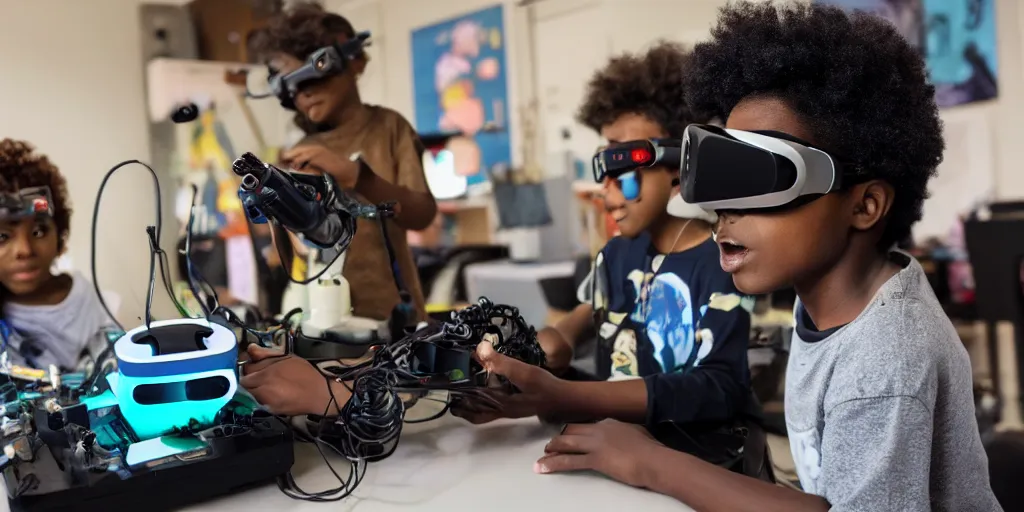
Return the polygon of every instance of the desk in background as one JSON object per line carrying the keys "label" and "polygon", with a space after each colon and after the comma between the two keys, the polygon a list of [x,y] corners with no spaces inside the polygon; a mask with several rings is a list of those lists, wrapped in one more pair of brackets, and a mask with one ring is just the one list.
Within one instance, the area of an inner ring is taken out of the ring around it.
{"label": "desk in background", "polygon": [[520,312],[527,323],[538,328],[547,325],[549,311],[545,297],[540,285],[540,280],[558,277],[574,276],[576,262],[570,261],[551,263],[514,263],[505,260],[468,265],[464,271],[464,280],[466,284],[467,298],[473,302],[482,295],[495,303],[505,304],[519,308]]}

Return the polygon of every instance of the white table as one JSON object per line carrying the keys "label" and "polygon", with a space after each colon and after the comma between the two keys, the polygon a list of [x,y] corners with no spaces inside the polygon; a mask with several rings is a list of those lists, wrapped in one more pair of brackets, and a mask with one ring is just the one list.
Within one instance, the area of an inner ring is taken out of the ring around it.
{"label": "white table", "polygon": [[[627,486],[595,474],[539,475],[532,472],[533,464],[543,453],[543,447],[556,431],[540,424],[536,418],[500,421],[483,426],[474,426],[449,416],[437,421],[406,426],[399,448],[390,458],[369,465],[365,478],[352,497],[333,503],[314,503],[289,499],[273,484],[188,508],[189,511],[341,511],[372,512],[408,511],[428,512],[499,511],[605,511],[635,509],[651,512],[669,511],[678,512],[691,509],[667,497]],[[310,493],[338,485],[312,445],[300,444],[296,448],[296,463],[292,471],[299,485]],[[347,463],[329,455],[340,477],[347,477]]]}
{"label": "white table", "polygon": [[473,303],[482,295],[497,303],[510,305],[518,308],[526,322],[539,328],[547,324],[548,309],[547,301],[539,282],[544,279],[571,276],[575,273],[575,261],[544,263],[517,263],[505,260],[469,264],[463,270],[468,300]]}

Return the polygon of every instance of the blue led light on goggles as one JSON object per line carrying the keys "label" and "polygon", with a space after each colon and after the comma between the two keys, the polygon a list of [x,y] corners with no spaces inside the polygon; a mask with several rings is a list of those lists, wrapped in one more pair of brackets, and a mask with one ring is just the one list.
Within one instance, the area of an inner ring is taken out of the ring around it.
{"label": "blue led light on goggles", "polygon": [[47,216],[52,217],[54,214],[52,196],[50,189],[45,187],[34,187],[21,189],[15,193],[0,193],[0,220],[16,220],[40,216]]}
{"label": "blue led light on goggles", "polygon": [[593,175],[596,182],[601,184],[606,179],[616,180],[626,200],[634,200],[640,195],[640,171],[657,166],[663,166],[674,169],[679,167],[681,141],[669,139],[649,139],[624,142],[598,150],[593,159]]}

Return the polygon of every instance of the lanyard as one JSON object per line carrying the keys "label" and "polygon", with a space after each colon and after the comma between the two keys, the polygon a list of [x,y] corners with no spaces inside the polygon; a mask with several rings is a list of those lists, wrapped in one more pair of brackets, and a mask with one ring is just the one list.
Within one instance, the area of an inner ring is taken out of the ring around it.
{"label": "lanyard", "polygon": [[2,336],[2,347],[0,347],[0,352],[5,351],[7,349],[11,335],[11,330],[9,326],[6,321],[0,319],[0,336]]}

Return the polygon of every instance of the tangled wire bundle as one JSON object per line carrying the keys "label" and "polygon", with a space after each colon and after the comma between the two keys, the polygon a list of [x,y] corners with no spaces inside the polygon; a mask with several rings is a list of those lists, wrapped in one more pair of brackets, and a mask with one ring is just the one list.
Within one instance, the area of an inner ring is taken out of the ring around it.
{"label": "tangled wire bundle", "polygon": [[[533,365],[544,366],[545,354],[537,341],[535,329],[526,323],[516,307],[497,305],[485,298],[480,298],[477,304],[453,313],[449,321],[433,324],[409,334],[403,338],[375,348],[371,359],[358,365],[335,368],[327,379],[332,398],[322,417],[312,418],[318,448],[324,444],[350,461],[352,471],[348,479],[339,478],[340,486],[332,490],[309,494],[298,488],[288,475],[278,483],[286,493],[296,498],[314,501],[334,501],[352,493],[365,473],[366,463],[381,460],[391,455],[397,447],[404,424],[430,421],[441,417],[447,412],[452,399],[470,398],[495,403],[493,384],[486,372],[472,356],[481,341],[490,341],[497,352]],[[420,399],[444,402],[443,410],[429,418],[414,421],[405,419],[407,408]],[[332,381],[340,382],[350,390],[352,396],[341,406],[337,417],[328,417],[328,411],[339,402],[333,396]],[[426,396],[435,391],[447,392],[447,400],[435,400]]]}

